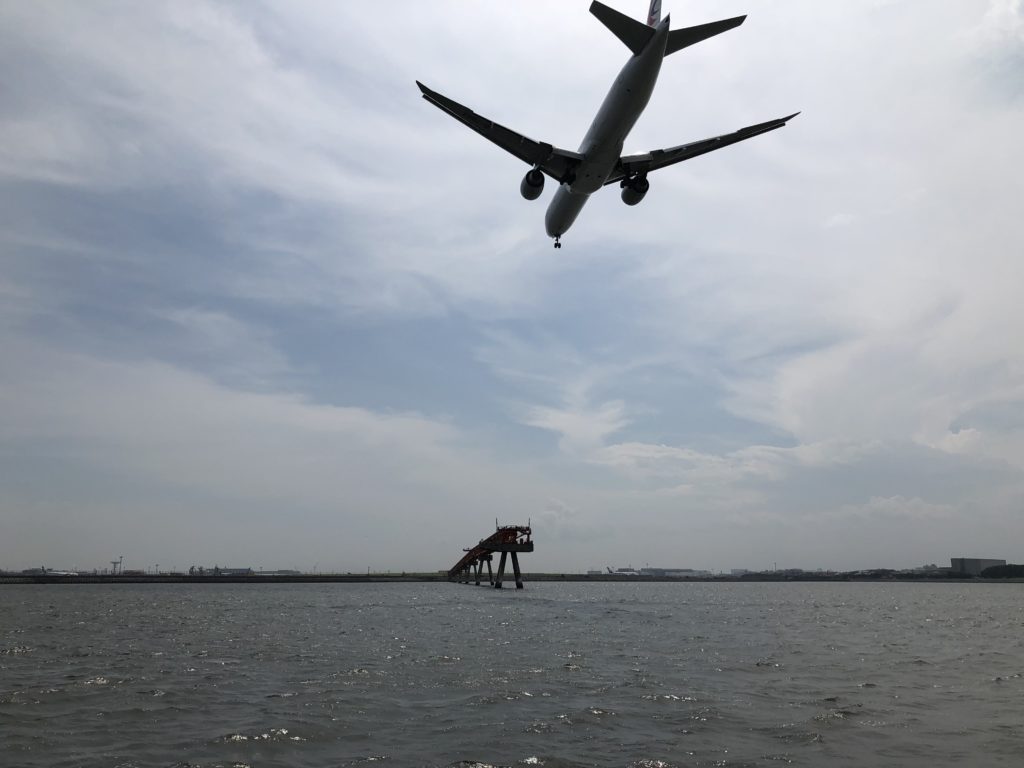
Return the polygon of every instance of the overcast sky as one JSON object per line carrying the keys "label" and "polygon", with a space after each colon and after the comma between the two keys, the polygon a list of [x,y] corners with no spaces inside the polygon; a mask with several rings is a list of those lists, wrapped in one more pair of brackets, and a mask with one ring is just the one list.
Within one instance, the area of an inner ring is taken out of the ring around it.
{"label": "overcast sky", "polygon": [[[420,99],[416,79],[529,136],[574,150],[628,52],[588,11],[588,0],[491,2],[4,2],[0,19],[0,567],[100,567],[122,553],[129,568],[219,565],[352,571],[444,569],[499,521],[533,523],[538,550],[523,559],[527,571],[642,566],[709,568],[914,566],[962,555],[1024,560],[1024,15],[1022,0],[784,0],[679,0],[663,4],[676,28],[749,12],[744,26],[667,58],[651,103],[625,144],[627,154],[683,143],[803,110],[786,128],[654,174],[644,203],[629,209],[611,187],[595,196],[555,252],[542,224],[552,185],[532,204],[518,195],[525,166]],[[614,7],[641,19],[647,0],[613,0]]]}

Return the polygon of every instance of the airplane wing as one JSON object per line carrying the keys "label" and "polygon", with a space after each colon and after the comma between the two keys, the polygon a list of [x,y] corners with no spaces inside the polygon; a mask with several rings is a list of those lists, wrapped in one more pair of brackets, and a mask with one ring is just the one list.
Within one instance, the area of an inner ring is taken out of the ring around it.
{"label": "airplane wing", "polygon": [[500,147],[525,162],[536,167],[560,183],[571,180],[576,169],[583,157],[577,153],[557,148],[550,144],[535,141],[479,115],[468,108],[430,89],[416,80],[424,99]]}
{"label": "airplane wing", "polygon": [[666,149],[658,150],[638,155],[622,156],[604,184],[614,183],[635,174],[645,174],[739,142],[782,127],[800,112],[785,117],[743,128],[734,132]]}

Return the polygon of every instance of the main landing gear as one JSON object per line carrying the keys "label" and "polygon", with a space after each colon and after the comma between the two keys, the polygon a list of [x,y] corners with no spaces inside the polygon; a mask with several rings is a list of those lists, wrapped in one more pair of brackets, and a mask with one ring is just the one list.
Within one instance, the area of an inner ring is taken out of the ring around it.
{"label": "main landing gear", "polygon": [[560,236],[555,236],[554,248],[559,249],[562,247],[560,241]]}

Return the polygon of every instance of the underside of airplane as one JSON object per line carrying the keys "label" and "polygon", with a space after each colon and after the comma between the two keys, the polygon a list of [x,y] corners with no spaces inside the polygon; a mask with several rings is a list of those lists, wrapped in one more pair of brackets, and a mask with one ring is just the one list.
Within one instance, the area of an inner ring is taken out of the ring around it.
{"label": "underside of airplane", "polygon": [[745,16],[670,31],[668,18],[660,19],[660,0],[652,0],[646,25],[594,0],[589,10],[630,49],[632,55],[612,86],[579,149],[572,151],[534,140],[486,118],[417,81],[424,99],[532,167],[521,180],[520,191],[525,200],[535,200],[542,194],[547,176],[560,185],[546,215],[547,234],[555,239],[555,248],[561,247],[560,238],[573,223],[591,193],[607,185],[619,183],[622,201],[631,207],[642,201],[649,189],[649,173],[783,127],[796,113],[713,137],[635,155],[621,155],[623,141],[646,106],[658,76],[664,57],[743,24]]}

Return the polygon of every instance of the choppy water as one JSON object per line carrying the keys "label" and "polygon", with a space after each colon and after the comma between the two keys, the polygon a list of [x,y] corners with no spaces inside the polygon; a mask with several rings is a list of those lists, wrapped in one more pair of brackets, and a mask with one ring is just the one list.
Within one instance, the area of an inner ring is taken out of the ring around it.
{"label": "choppy water", "polygon": [[524,592],[444,584],[0,586],[0,766],[443,766],[475,761],[495,765],[595,766],[1021,766],[1024,758],[1024,585],[916,584],[529,584]]}

